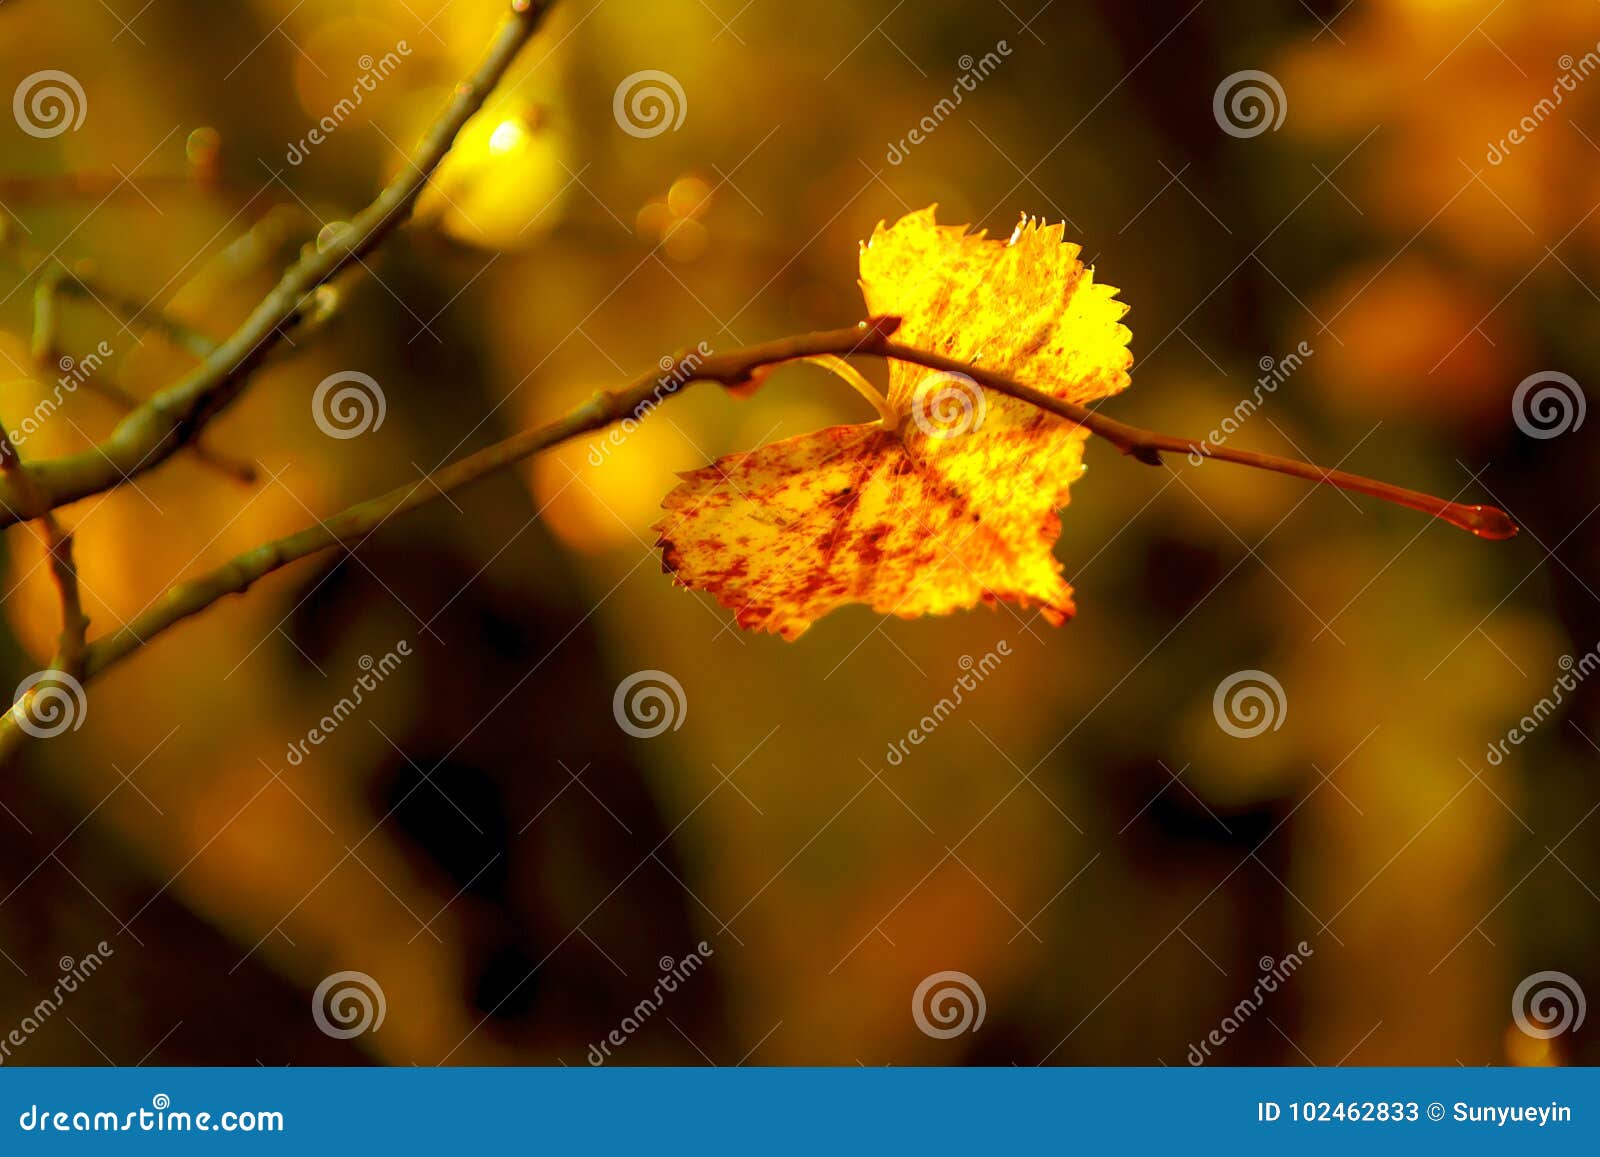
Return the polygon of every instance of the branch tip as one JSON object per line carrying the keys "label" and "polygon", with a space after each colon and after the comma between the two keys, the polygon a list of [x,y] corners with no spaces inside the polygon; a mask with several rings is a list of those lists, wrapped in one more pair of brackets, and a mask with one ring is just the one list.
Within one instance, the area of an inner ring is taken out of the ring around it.
{"label": "branch tip", "polygon": [[1505,540],[1520,534],[1520,528],[1504,510],[1494,506],[1450,504],[1450,512],[1440,512],[1440,517],[1480,538],[1491,540]]}

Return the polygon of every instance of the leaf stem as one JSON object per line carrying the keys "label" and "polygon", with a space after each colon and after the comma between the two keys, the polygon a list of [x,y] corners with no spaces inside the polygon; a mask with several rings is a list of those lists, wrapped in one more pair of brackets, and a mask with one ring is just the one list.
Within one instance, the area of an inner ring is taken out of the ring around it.
{"label": "leaf stem", "polygon": [[900,416],[889,400],[856,369],[836,354],[822,354],[799,359],[825,368],[849,384],[855,391],[872,404],[879,415],[880,423],[887,429],[893,429],[897,426]]}

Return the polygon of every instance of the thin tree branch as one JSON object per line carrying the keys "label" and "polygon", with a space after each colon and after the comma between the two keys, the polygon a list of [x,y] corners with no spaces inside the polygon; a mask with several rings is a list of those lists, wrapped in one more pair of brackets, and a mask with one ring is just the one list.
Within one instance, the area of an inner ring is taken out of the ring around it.
{"label": "thin tree branch", "polygon": [[50,665],[75,676],[81,675],[87,652],[87,633],[90,621],[83,609],[75,562],[72,551],[72,535],[64,531],[53,513],[47,513],[39,518],[46,531],[46,545],[50,555],[51,574],[58,591],[62,617],[57,654]]}
{"label": "thin tree branch", "polygon": [[35,283],[33,295],[33,321],[30,342],[30,355],[37,367],[54,366],[57,360],[59,344],[58,340],[59,320],[57,306],[57,290],[61,277],[54,269],[41,274]]}
{"label": "thin tree branch", "polygon": [[152,302],[142,301],[118,290],[68,264],[58,256],[27,247],[0,227],[0,251],[19,267],[36,275],[34,290],[33,352],[36,359],[55,359],[54,339],[59,325],[56,313],[57,296],[64,294],[97,304],[126,326],[137,326],[160,335],[178,348],[200,360],[213,355],[220,345],[217,341],[171,316],[166,310]]}
{"label": "thin tree branch", "polygon": [[137,326],[156,333],[193,358],[203,359],[213,356],[220,346],[217,340],[178,320],[162,308],[124,296],[78,272],[65,267],[56,281],[59,292],[98,304],[126,325]]}
{"label": "thin tree branch", "polygon": [[[661,402],[695,382],[709,381],[732,388],[762,381],[772,367],[784,362],[864,355],[912,363],[937,371],[962,374],[983,385],[1074,422],[1140,460],[1161,466],[1163,453],[1203,454],[1207,444],[1131,426],[996,373],[891,341],[900,319],[880,316],[851,328],[800,335],[704,357],[692,352],[678,355],[664,372],[643,377],[625,389],[600,394],[551,423],[513,435],[411,483],[352,506],[314,526],[247,551],[209,573],[173,586],[133,621],[87,646],[81,668],[85,681],[100,674],[161,633],[230,595],[242,593],[265,575],[303,558],[340,545],[352,549],[391,519],[564,441],[624,420],[640,421]],[[1517,528],[1498,508],[1457,504],[1364,477],[1271,455],[1212,447],[1208,456],[1359,492],[1435,515],[1485,538],[1508,538]],[[0,719],[0,760],[8,756],[22,738],[15,707]]]}
{"label": "thin tree branch", "polygon": [[[217,348],[215,341],[173,320],[162,311],[109,292],[102,286],[91,285],[83,276],[58,263],[58,267],[40,274],[34,288],[31,353],[38,371],[52,376],[60,367],[58,295],[66,291],[97,302],[127,323],[140,322],[202,358]],[[195,458],[233,480],[249,484],[258,476],[253,465],[211,448],[203,437],[196,436],[189,448]],[[144,400],[94,372],[77,381],[127,411],[137,409]]]}
{"label": "thin tree branch", "polygon": [[1284,474],[1374,497],[1434,516],[1485,539],[1502,539],[1514,536],[1519,530],[1507,514],[1497,507],[1456,503],[1360,475],[1325,468],[1297,459],[1213,445],[1209,442],[1150,431],[1124,423],[1083,406],[1050,395],[983,368],[940,355],[900,345],[883,338],[862,347],[862,352],[910,362],[938,371],[961,374],[985,386],[1075,422],[1117,446],[1124,453],[1150,465],[1162,466],[1164,452],[1219,460]]}
{"label": "thin tree branch", "polygon": [[24,495],[34,495],[35,489],[28,467],[23,463],[9,432],[4,426],[0,424],[0,475],[6,479],[13,490]]}
{"label": "thin tree branch", "polygon": [[[47,510],[38,517],[45,532],[44,544],[49,554],[51,575],[58,592],[62,618],[57,655],[52,660],[50,666],[75,677],[81,673],[87,649],[86,637],[89,620],[83,611],[80,591],[71,546],[71,535],[64,531],[53,512]],[[23,463],[7,429],[0,425],[0,475],[5,476],[19,493],[32,493],[33,486],[28,467]],[[26,695],[13,710],[25,713],[28,708]]]}
{"label": "thin tree branch", "polygon": [[461,83],[398,174],[375,199],[321,246],[308,249],[229,337],[200,366],[157,393],[123,419],[103,442],[82,452],[29,464],[33,494],[17,494],[8,479],[0,479],[0,526],[120,484],[158,464],[195,437],[208,420],[238,396],[250,374],[298,321],[312,291],[370,252],[409,217],[417,199],[465,124],[479,109],[541,23],[554,0],[511,0],[510,11],[477,69]]}
{"label": "thin tree branch", "polygon": [[650,374],[623,390],[600,393],[552,423],[517,433],[411,483],[350,507],[310,528],[244,552],[213,572],[172,587],[140,616],[90,647],[85,664],[85,677],[93,677],[140,647],[146,640],[230,594],[241,593],[258,579],[287,564],[338,545],[355,546],[392,517],[422,505],[557,444],[624,419],[642,417],[647,402],[655,403],[697,381],[713,381],[732,387],[749,381],[766,367],[823,353],[849,355],[875,336],[876,330],[854,327],[787,338],[708,357],[681,354],[667,374]]}

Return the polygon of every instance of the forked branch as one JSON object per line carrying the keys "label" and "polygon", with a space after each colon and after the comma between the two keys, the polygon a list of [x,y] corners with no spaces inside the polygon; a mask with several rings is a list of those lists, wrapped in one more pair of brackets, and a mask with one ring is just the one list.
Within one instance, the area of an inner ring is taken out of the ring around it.
{"label": "forked branch", "polygon": [[13,478],[0,478],[0,527],[41,514],[54,507],[116,486],[160,463],[197,435],[209,419],[233,401],[253,371],[297,323],[315,290],[374,249],[409,216],[418,197],[466,123],[478,110],[551,8],[551,0],[512,0],[511,10],[475,72],[460,84],[396,177],[342,228],[302,254],[242,323],[193,370],[155,394],[122,419],[105,441],[78,453],[27,463],[31,486],[18,489]]}
{"label": "forked branch", "polygon": [[[178,331],[173,334],[202,360],[194,370],[133,408],[103,443],[77,454],[22,464],[9,437],[0,429],[0,527],[36,517],[43,527],[62,607],[61,644],[51,667],[86,682],[136,651],[155,636],[292,562],[339,546],[352,551],[391,518],[465,486],[551,446],[624,420],[640,421],[660,402],[693,382],[711,381],[731,387],[760,382],[775,365],[800,360],[820,361],[841,372],[876,404],[886,424],[902,418],[842,358],[864,355],[956,374],[1074,423],[1144,462],[1159,466],[1168,452],[1227,461],[1362,493],[1437,516],[1484,538],[1509,538],[1517,529],[1502,510],[1466,505],[1294,459],[1232,449],[1134,427],[995,372],[892,341],[899,318],[875,318],[855,327],[791,337],[714,355],[680,354],[660,377],[652,373],[620,391],[601,393],[554,422],[513,435],[410,484],[350,507],[312,527],[245,552],[214,571],[172,586],[133,621],[89,643],[68,537],[54,519],[54,507],[110,488],[158,463],[197,438],[208,420],[236,397],[251,373],[291,329],[313,313],[314,292],[377,246],[409,216],[415,201],[465,126],[541,23],[553,0],[511,0],[511,12],[475,73],[458,86],[402,171],[342,229],[300,257],[237,329],[219,344]],[[55,292],[91,292],[87,284],[66,274],[41,285],[35,354],[47,347],[54,329]],[[0,760],[9,755],[27,734],[28,693],[0,717]]]}
{"label": "forked branch", "polygon": [[[788,362],[864,355],[916,364],[935,371],[963,374],[984,386],[1074,422],[1144,462],[1161,466],[1164,453],[1198,454],[1358,492],[1431,514],[1485,538],[1506,538],[1517,532],[1510,518],[1498,508],[1454,503],[1355,474],[1329,470],[1300,460],[1246,451],[1234,451],[1129,425],[994,372],[891,341],[900,319],[876,318],[855,327],[795,336],[713,355],[681,354],[659,375],[652,373],[620,391],[602,392],[555,421],[513,435],[407,485],[355,505],[297,533],[256,547],[203,576],[174,585],[132,622],[87,646],[81,666],[82,679],[92,679],[171,627],[229,595],[244,592],[259,579],[295,561],[338,546],[353,550],[393,517],[455,491],[545,449],[624,420],[641,421],[656,405],[695,382],[714,382],[731,387],[762,381],[773,366]],[[23,736],[17,720],[21,703],[0,719],[0,758],[9,753]]]}

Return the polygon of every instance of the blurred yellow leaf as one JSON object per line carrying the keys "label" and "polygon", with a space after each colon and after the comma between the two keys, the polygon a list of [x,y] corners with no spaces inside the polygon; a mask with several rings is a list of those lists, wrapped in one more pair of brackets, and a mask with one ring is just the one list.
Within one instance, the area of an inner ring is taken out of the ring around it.
{"label": "blurred yellow leaf", "polygon": [[504,104],[470,119],[418,202],[414,216],[420,221],[433,222],[452,239],[481,248],[512,249],[530,245],[559,223],[573,178],[566,163],[568,144],[539,108],[518,103]]}

